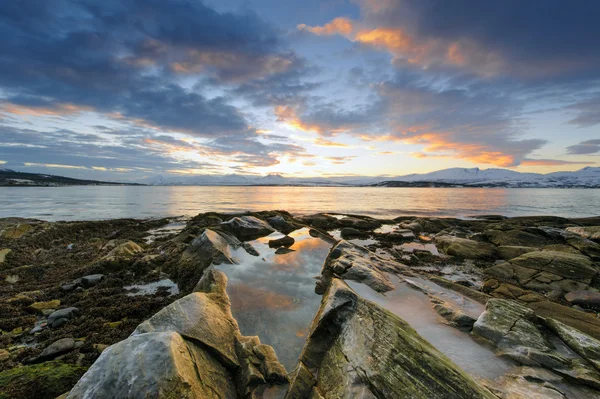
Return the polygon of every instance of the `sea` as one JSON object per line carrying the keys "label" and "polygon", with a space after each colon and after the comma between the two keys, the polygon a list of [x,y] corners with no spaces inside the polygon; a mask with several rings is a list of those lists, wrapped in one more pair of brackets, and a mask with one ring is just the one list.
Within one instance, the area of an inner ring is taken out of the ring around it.
{"label": "sea", "polygon": [[17,217],[41,219],[49,221],[68,220],[95,220],[119,218],[155,218],[177,216],[190,216],[209,211],[229,213],[266,210],[285,210],[296,215],[309,214],[319,212],[367,215],[380,218],[391,218],[406,215],[470,218],[479,215],[491,214],[509,216],[551,215],[565,217],[587,217],[600,215],[600,189],[512,188],[400,188],[378,187],[294,187],[272,186],[70,186],[66,187],[0,187],[0,217]]}

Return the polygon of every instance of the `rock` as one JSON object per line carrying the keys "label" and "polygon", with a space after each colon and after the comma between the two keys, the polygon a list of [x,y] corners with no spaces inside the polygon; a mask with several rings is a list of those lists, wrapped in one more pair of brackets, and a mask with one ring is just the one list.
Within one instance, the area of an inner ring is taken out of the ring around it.
{"label": "rock", "polygon": [[230,242],[236,247],[239,247],[242,243],[234,237],[226,237],[213,230],[205,229],[204,232],[193,240],[182,256],[184,259],[213,260],[214,263],[218,264],[225,263],[232,264],[236,263],[232,256]]}
{"label": "rock", "polygon": [[[479,385],[464,372],[419,335],[406,322],[375,304],[359,297],[340,279],[334,278],[325,294],[320,308],[312,323],[307,341],[300,357],[300,364],[313,371],[317,381],[308,393],[315,392],[326,398],[460,398],[495,398],[489,391]],[[306,398],[311,380],[310,375],[301,369],[297,369],[285,398]],[[296,378],[302,372],[302,378]]]}
{"label": "rock", "polygon": [[102,280],[106,277],[102,274],[93,274],[95,275],[90,275],[82,277],[81,279],[81,283],[84,287],[89,288],[96,285]]}
{"label": "rock", "polygon": [[486,230],[482,233],[489,241],[498,246],[511,246],[534,247],[541,247],[549,243],[548,237],[541,230],[535,229],[520,230],[520,229],[505,230],[505,231],[494,229]]}
{"label": "rock", "polygon": [[17,275],[8,275],[7,277],[6,275],[5,282],[7,282],[9,284],[15,284],[20,281],[20,277]]}
{"label": "rock", "polygon": [[600,241],[600,226],[587,226],[583,227],[569,227],[565,230],[577,234],[585,238],[597,241]]}
{"label": "rock", "polygon": [[6,260],[6,256],[10,254],[13,251],[10,249],[6,248],[4,249],[0,249],[0,264],[1,264]]}
{"label": "rock", "polygon": [[56,311],[49,315],[47,320],[48,324],[54,328],[56,328],[54,325],[55,322],[62,319],[66,321],[73,318],[79,314],[79,310],[73,306],[68,308],[62,309]]}
{"label": "rock", "polygon": [[2,238],[13,239],[20,239],[20,238],[34,229],[30,224],[22,223],[5,228],[0,235]]}
{"label": "rock", "polygon": [[250,243],[246,242],[245,242],[241,244],[243,245],[242,246],[247,253],[253,256],[260,256],[260,254]]}
{"label": "rock", "polygon": [[498,250],[498,254],[501,259],[509,260],[529,252],[538,251],[538,249],[533,247],[513,246],[499,246],[497,250]]}
{"label": "rock", "polygon": [[433,303],[433,307],[435,311],[441,316],[451,325],[461,330],[469,332],[472,330],[473,326],[476,321],[476,319],[467,314],[461,310],[457,308],[448,302],[446,302],[436,297],[429,297]]}
{"label": "rock", "polygon": [[250,240],[271,234],[275,231],[269,224],[253,216],[242,216],[240,217],[235,217],[225,222],[221,223],[221,227],[235,235],[238,238],[242,240]]}
{"label": "rock", "polygon": [[529,349],[541,352],[546,352],[551,350],[549,345],[535,324],[536,316],[532,310],[515,301],[503,299],[491,299],[487,302],[485,311],[474,324],[472,333],[473,337],[481,338],[488,342],[502,354],[528,365],[536,365],[536,361],[523,360],[530,356]]}
{"label": "rock", "polygon": [[343,239],[363,238],[369,236],[369,233],[364,232],[352,227],[345,227],[340,230],[340,234]]}
{"label": "rock", "polygon": [[309,215],[298,218],[303,222],[311,226],[321,229],[329,230],[335,228],[337,223],[338,219],[332,216],[323,214],[317,214],[313,215]]}
{"label": "rock", "polygon": [[497,256],[497,251],[495,247],[489,244],[468,239],[445,235],[434,238],[439,249],[449,255],[465,259],[490,259]]}
{"label": "rock", "polygon": [[363,247],[351,243],[347,241],[341,240],[331,250],[324,264],[322,272],[321,281],[322,288],[326,288],[330,279],[334,273],[345,279],[361,282],[367,285],[378,292],[386,292],[395,288],[385,273],[390,272],[395,273],[406,267],[394,261],[384,259]]}
{"label": "rock", "polygon": [[273,348],[268,345],[261,344],[254,347],[253,350],[255,354],[262,362],[261,371],[267,381],[274,383],[287,381],[287,373],[284,367],[280,364]]}
{"label": "rock", "polygon": [[518,399],[522,398],[535,399],[566,399],[571,398],[564,395],[562,390],[558,386],[564,387],[563,378],[547,370],[541,368],[525,367],[520,368],[508,374],[501,377],[495,381],[487,381],[484,383],[494,394],[503,399]]}
{"label": "rock", "polygon": [[318,383],[316,378],[301,361],[298,365],[293,373],[290,379],[290,387],[293,387],[293,389],[289,389],[284,399],[300,399],[309,398],[314,386]]}
{"label": "rock", "polygon": [[10,358],[10,354],[7,350],[3,349],[0,349],[0,362],[2,362],[9,359]]}
{"label": "rock", "polygon": [[136,254],[144,251],[139,245],[132,241],[127,241],[117,246],[108,253],[107,258],[130,258]]}
{"label": "rock", "polygon": [[64,338],[56,341],[43,350],[43,352],[38,356],[37,361],[45,361],[53,359],[58,356],[65,353],[69,352],[75,349],[77,344],[82,344],[82,342],[77,342],[72,338]]}
{"label": "rock", "polygon": [[99,398],[128,398],[132,399],[153,398],[178,398],[201,399],[207,398],[216,399],[238,397],[230,373],[209,353],[200,346],[191,341],[184,340],[182,336],[172,331],[166,331],[134,335],[106,349],[69,393],[68,399]]}
{"label": "rock", "polygon": [[533,310],[537,316],[544,318],[552,318],[577,329],[595,338],[600,340],[600,319],[591,314],[577,310],[571,307],[562,305],[546,300],[532,303],[528,303],[525,305]]}
{"label": "rock", "polygon": [[50,300],[52,301],[42,302],[36,302],[30,305],[29,306],[30,309],[40,313],[44,310],[51,309],[56,309],[60,307],[61,301],[59,300]]}
{"label": "rock", "polygon": [[284,237],[277,239],[273,240],[269,240],[268,245],[272,248],[287,247],[291,247],[295,242],[294,238],[293,238],[289,236],[284,236]]}
{"label": "rock", "polygon": [[281,247],[275,251],[275,254],[279,255],[291,253],[296,251],[294,250],[289,248]]}
{"label": "rock", "polygon": [[360,230],[372,230],[377,228],[382,225],[381,221],[375,219],[364,217],[360,217],[362,218],[356,217],[347,216],[337,221],[342,226]]}
{"label": "rock", "polygon": [[510,264],[536,270],[543,271],[570,279],[587,283],[590,283],[593,277],[597,275],[598,271],[591,260],[586,256],[560,252],[550,251],[537,251],[524,254],[511,260]]}
{"label": "rock", "polygon": [[109,347],[109,345],[103,344],[93,344],[93,348],[99,353],[101,353]]}
{"label": "rock", "polygon": [[69,284],[61,285],[61,290],[67,292],[74,290],[77,286],[77,284],[75,283],[67,283]]}
{"label": "rock", "polygon": [[491,297],[491,296],[486,294],[486,293],[475,290],[456,283],[450,280],[441,277],[433,276],[429,278],[433,282],[443,287],[460,293],[461,294],[482,304],[486,304]]}
{"label": "rock", "polygon": [[288,234],[302,227],[300,224],[294,222],[290,222],[280,215],[268,218],[265,220],[274,228],[284,234]]}
{"label": "rock", "polygon": [[[232,317],[228,304],[223,301],[223,297],[220,293],[216,294],[200,292],[194,292],[172,303],[158,312],[149,319],[138,326],[132,334],[132,336],[148,333],[171,331],[176,332],[185,338],[196,340],[209,347],[219,356],[219,361],[232,367],[240,367],[235,351],[235,345],[239,332],[236,321]],[[214,270],[215,274],[219,275],[223,272]],[[215,289],[221,290],[216,284]],[[209,285],[205,282],[203,286]]]}
{"label": "rock", "polygon": [[572,291],[565,295],[565,299],[571,304],[600,311],[600,293],[595,291],[583,290],[579,291]]}
{"label": "rock", "polygon": [[546,325],[566,343],[572,350],[591,363],[596,369],[600,370],[600,341],[572,327],[566,325],[554,319],[549,318],[545,320]]}

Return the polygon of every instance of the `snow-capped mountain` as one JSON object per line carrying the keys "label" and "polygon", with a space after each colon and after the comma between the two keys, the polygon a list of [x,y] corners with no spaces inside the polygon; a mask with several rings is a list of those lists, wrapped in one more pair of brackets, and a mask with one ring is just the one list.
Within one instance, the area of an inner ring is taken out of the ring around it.
{"label": "snow-capped mountain", "polygon": [[381,176],[376,177],[360,176],[352,176],[325,178],[304,178],[288,177],[277,174],[271,174],[264,176],[231,174],[227,175],[162,176],[158,176],[141,182],[152,185],[214,185],[218,186],[227,185],[241,185],[248,186],[252,185],[303,186],[393,186],[447,185],[498,187],[593,187],[600,188],[600,167],[586,167],[577,171],[571,172],[556,172],[547,174],[529,173],[522,173],[511,170],[494,168],[489,169],[469,168],[451,168],[423,174],[412,174],[395,177]]}

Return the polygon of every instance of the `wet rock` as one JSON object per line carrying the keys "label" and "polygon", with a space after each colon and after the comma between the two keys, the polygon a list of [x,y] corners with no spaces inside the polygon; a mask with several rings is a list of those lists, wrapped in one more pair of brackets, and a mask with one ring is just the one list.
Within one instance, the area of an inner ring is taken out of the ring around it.
{"label": "wet rock", "polygon": [[579,235],[582,237],[593,240],[600,241],[600,226],[587,226],[583,227],[569,227],[565,230]]}
{"label": "wet rock", "polygon": [[79,285],[76,283],[69,283],[67,284],[61,285],[61,290],[67,292],[74,290]]}
{"label": "wet rock", "polygon": [[581,331],[595,338],[600,340],[600,319],[589,313],[580,311],[568,306],[561,305],[557,303],[546,300],[532,303],[528,303],[525,305],[533,310],[537,316],[544,318],[552,318]]}
{"label": "wet rock", "polygon": [[565,299],[571,304],[600,311],[600,293],[595,291],[583,290],[579,291],[572,291],[565,295]]}
{"label": "wet rock", "polygon": [[541,230],[535,229],[522,230],[518,229],[506,230],[504,231],[496,229],[483,231],[483,234],[489,241],[498,246],[514,246],[537,247],[543,246],[549,243],[548,237]]}
{"label": "wet rock", "polygon": [[451,236],[445,235],[436,237],[435,240],[438,248],[448,255],[464,259],[489,259],[497,257],[497,251],[495,247],[487,243]]}
{"label": "wet rock", "polygon": [[281,247],[275,251],[275,254],[279,255],[291,253],[296,251],[294,250],[289,248]]}
{"label": "wet rock", "polygon": [[[47,322],[51,327],[56,328],[61,326],[65,324],[69,320],[73,318],[79,314],[79,309],[74,307],[68,307],[70,308],[61,309],[54,312],[49,315],[47,319]],[[60,321],[60,323],[56,323]]]}
{"label": "wet rock", "polygon": [[406,267],[394,261],[384,259],[363,247],[341,240],[331,250],[325,262],[322,272],[321,280],[324,285],[323,288],[328,284],[328,281],[334,273],[345,279],[361,282],[367,285],[378,292],[385,292],[394,289],[394,286],[385,274],[387,272],[397,272]]}
{"label": "wet rock", "polygon": [[363,238],[369,236],[369,233],[364,232],[352,227],[345,227],[340,230],[340,234],[343,239]]}
{"label": "wet rock", "polygon": [[130,258],[136,254],[144,251],[139,245],[132,241],[127,241],[118,245],[108,253],[107,258]]}
{"label": "wet rock", "polygon": [[75,349],[83,344],[82,342],[76,341],[72,338],[64,338],[56,341],[46,348],[44,350],[37,359],[38,362],[45,361],[53,359],[58,356],[71,351]]}
{"label": "wet rock", "polygon": [[449,303],[444,301],[439,298],[435,297],[430,297],[431,301],[432,301],[434,310],[441,316],[451,325],[463,331],[471,331],[476,320],[476,319]]}
{"label": "wet rock", "polygon": [[5,261],[7,256],[13,251],[10,249],[4,248],[6,249],[0,249],[0,264],[1,264]]}
{"label": "wet rock", "polygon": [[95,275],[90,275],[82,277],[81,279],[81,283],[85,288],[89,288],[95,286],[106,277],[102,274],[93,274]]}
{"label": "wet rock", "polygon": [[363,218],[347,216],[337,221],[340,225],[346,227],[361,230],[372,230],[377,228],[382,225],[381,221],[374,219],[365,217]]}
{"label": "wet rock", "polygon": [[52,301],[40,302],[36,302],[30,305],[29,304],[29,309],[33,310],[37,312],[41,313],[45,310],[52,309],[56,309],[60,307],[61,301],[59,300],[50,300]]}
{"label": "wet rock", "polygon": [[250,243],[246,242],[245,242],[241,244],[243,245],[242,246],[247,253],[253,256],[260,256],[260,254]]}
{"label": "wet rock", "polygon": [[491,296],[483,292],[475,290],[441,277],[433,276],[429,279],[439,285],[445,288],[453,290],[482,304],[486,304],[491,297]]}
{"label": "wet rock", "polygon": [[503,376],[496,382],[487,381],[485,384],[494,394],[503,399],[515,399],[519,398],[538,399],[575,399],[577,398],[565,396],[561,387],[564,386],[562,377],[547,370],[541,368],[527,367],[522,367],[507,375]]}
{"label": "wet rock", "polygon": [[290,222],[280,215],[268,218],[265,220],[274,228],[284,234],[288,234],[302,227],[301,225],[295,222]]}
{"label": "wet rock", "polygon": [[309,215],[298,218],[305,223],[311,226],[322,229],[330,230],[336,227],[338,219],[332,216],[323,214],[317,214],[313,215]]}
{"label": "wet rock", "polygon": [[182,256],[183,259],[213,260],[216,264],[225,263],[233,264],[236,263],[232,256],[230,243],[237,247],[241,246],[241,242],[234,237],[226,237],[215,231],[209,229],[205,229],[204,232],[193,240]]}
{"label": "wet rock", "polygon": [[273,240],[269,240],[268,245],[272,248],[287,247],[291,247],[295,242],[294,238],[293,238],[289,236],[284,236],[284,237],[277,239]]}
{"label": "wet rock", "polygon": [[254,239],[271,234],[275,231],[269,224],[253,216],[243,216],[239,217],[235,217],[225,222],[221,223],[221,227],[235,235],[238,238],[242,240],[249,240]]}
{"label": "wet rock", "polygon": [[[480,386],[447,358],[420,336],[404,321],[373,303],[360,298],[341,279],[333,279],[310,329],[309,335],[299,361],[309,370],[315,370],[316,384],[310,390],[326,398],[467,398],[495,398],[488,390]],[[312,380],[306,372],[302,378],[293,378],[286,398],[308,397],[306,392]]]}
{"label": "wet rock", "polygon": [[491,299],[487,302],[485,311],[474,324],[472,333],[475,337],[484,339],[497,349],[500,353],[508,356],[522,363],[536,365],[535,361],[527,361],[522,358],[527,357],[529,348],[542,352],[550,351],[551,348],[535,324],[537,320],[535,313],[530,309],[515,301],[503,299]]}
{"label": "wet rock", "polygon": [[79,381],[68,395],[68,399],[99,398],[186,398],[195,399],[214,398],[236,398],[236,390],[230,374],[225,367],[203,348],[191,341],[186,340],[180,335],[172,331],[137,334],[104,350],[98,359]]}
{"label": "wet rock", "polygon": [[[228,304],[222,300],[222,294],[217,294],[218,298],[213,297],[209,294],[202,292],[195,292],[174,302],[161,310],[149,319],[138,326],[131,336],[149,333],[171,331],[176,332],[187,339],[194,339],[211,348],[219,357],[219,361],[232,367],[240,367],[235,351],[235,343],[239,332],[236,321],[232,317]],[[222,274],[215,270],[215,274]]]}
{"label": "wet rock", "polygon": [[537,248],[532,247],[516,246],[499,246],[497,250],[498,250],[498,254],[501,259],[509,260],[517,257],[523,254],[540,250]]}
{"label": "wet rock", "polygon": [[600,341],[578,330],[548,317],[545,322],[548,327],[555,333],[575,352],[591,363],[596,369],[600,370]]}

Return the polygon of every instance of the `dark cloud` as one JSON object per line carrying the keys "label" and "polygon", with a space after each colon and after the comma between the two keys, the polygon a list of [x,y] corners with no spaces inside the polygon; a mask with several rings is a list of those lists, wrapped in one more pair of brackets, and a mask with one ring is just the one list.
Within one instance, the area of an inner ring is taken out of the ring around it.
{"label": "dark cloud", "polygon": [[589,127],[594,126],[600,124],[600,96],[595,98],[594,98],[578,102],[578,103],[568,106],[567,109],[576,113],[575,117],[568,122],[579,127]]}
{"label": "dark cloud", "polygon": [[580,155],[593,154],[600,153],[600,139],[592,139],[594,140],[589,140],[581,142],[578,144],[567,147],[567,153],[574,155]]}

